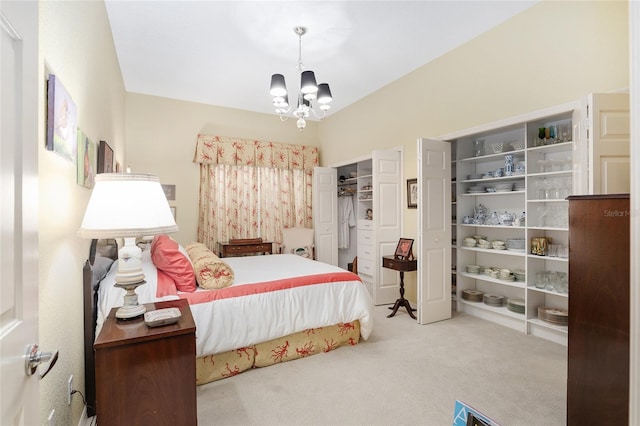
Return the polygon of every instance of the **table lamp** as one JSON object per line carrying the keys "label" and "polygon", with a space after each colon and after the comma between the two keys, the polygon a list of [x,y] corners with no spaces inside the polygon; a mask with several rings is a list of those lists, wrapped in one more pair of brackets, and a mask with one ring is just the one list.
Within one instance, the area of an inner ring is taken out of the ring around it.
{"label": "table lamp", "polygon": [[80,237],[93,239],[108,238],[124,238],[124,244],[119,250],[115,285],[126,290],[123,306],[117,310],[116,317],[122,319],[132,319],[144,314],[147,308],[139,304],[135,289],[145,283],[141,257],[142,251],[135,243],[137,237],[150,236],[170,233],[178,230],[165,195],[157,176],[148,174],[112,173],[103,173],[96,176],[93,190],[85,212],[79,232]]}

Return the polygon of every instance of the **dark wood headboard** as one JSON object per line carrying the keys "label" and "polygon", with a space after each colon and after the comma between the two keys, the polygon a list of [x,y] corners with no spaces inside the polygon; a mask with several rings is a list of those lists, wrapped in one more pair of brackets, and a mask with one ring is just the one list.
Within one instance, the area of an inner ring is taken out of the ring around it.
{"label": "dark wood headboard", "polygon": [[97,318],[97,305],[99,282],[94,282],[92,266],[94,265],[96,254],[116,260],[117,258],[117,244],[115,240],[97,240],[93,239],[90,246],[89,258],[85,263],[83,269],[83,296],[84,318],[84,344],[85,366],[85,393],[87,408],[87,416],[91,417],[95,415],[96,409],[95,355],[93,345],[96,336],[95,335]]}

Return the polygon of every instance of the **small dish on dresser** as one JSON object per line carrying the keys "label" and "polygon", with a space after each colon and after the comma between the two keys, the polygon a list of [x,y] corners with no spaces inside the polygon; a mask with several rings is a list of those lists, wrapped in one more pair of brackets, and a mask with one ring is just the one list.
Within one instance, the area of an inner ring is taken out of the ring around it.
{"label": "small dish on dresser", "polygon": [[144,314],[144,320],[146,324],[150,327],[156,327],[166,325],[174,324],[180,319],[181,315],[179,308],[165,308],[152,311],[149,311]]}

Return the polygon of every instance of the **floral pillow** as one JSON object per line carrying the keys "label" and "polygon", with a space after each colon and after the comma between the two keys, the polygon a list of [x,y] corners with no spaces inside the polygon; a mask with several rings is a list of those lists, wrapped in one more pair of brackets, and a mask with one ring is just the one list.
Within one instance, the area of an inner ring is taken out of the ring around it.
{"label": "floral pillow", "polygon": [[186,249],[193,265],[198,285],[202,288],[207,289],[220,289],[228,286],[232,284],[234,279],[234,272],[231,267],[212,252],[203,243],[193,243],[187,244]]}

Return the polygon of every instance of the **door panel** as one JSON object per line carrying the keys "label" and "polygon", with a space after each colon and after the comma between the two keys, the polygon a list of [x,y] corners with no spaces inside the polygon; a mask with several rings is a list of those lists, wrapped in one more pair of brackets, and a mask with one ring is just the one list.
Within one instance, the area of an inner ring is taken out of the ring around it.
{"label": "door panel", "polygon": [[627,94],[592,94],[591,99],[590,124],[591,154],[590,163],[592,167],[590,183],[590,193],[599,194],[607,194],[626,193],[630,192],[630,131],[629,98]]}
{"label": "door panel", "polygon": [[425,324],[450,318],[451,312],[451,178],[450,166],[451,147],[448,142],[420,139],[418,143],[418,237],[418,323]]}
{"label": "door panel", "polygon": [[374,256],[373,260],[376,271],[373,299],[375,305],[394,303],[399,295],[399,277],[398,272],[382,268],[382,256],[393,254],[401,235],[402,227],[401,204],[402,200],[401,183],[402,174],[401,169],[401,152],[388,150],[390,151],[374,151],[372,155],[373,165],[373,184],[375,239]]}
{"label": "door panel", "polygon": [[337,173],[336,169],[331,168],[315,167],[314,172],[313,203],[313,217],[316,252],[316,259],[322,262],[338,266],[338,229],[337,206]]}
{"label": "door panel", "polygon": [[0,2],[0,65],[0,125],[2,142],[0,146],[0,197],[2,201],[0,209],[0,284],[2,300],[0,306],[0,342],[2,363],[0,369],[0,424],[38,424],[38,375],[28,377],[25,373],[25,351],[28,344],[37,343],[38,309],[38,240],[37,217],[38,213],[37,160],[38,86],[38,2]]}

